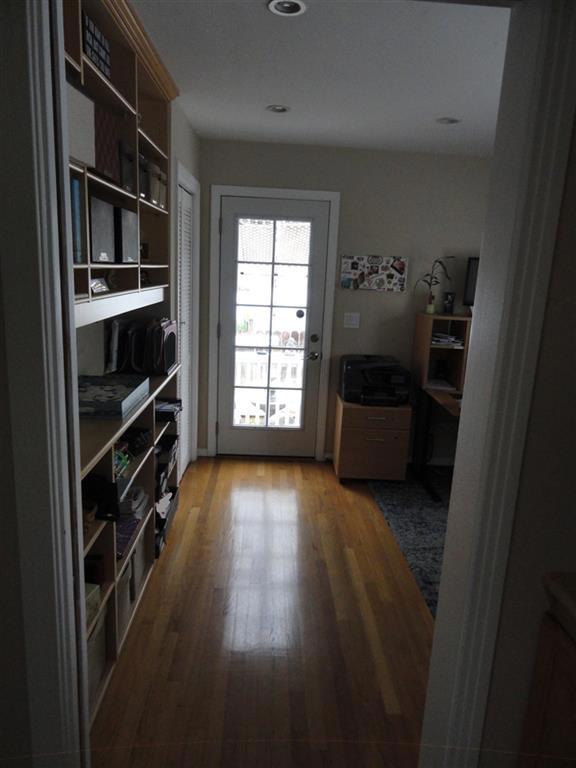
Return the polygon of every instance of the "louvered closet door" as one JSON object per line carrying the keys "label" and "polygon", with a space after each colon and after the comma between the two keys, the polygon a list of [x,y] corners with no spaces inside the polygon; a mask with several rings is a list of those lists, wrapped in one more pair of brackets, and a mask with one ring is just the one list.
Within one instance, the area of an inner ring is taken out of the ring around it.
{"label": "louvered closet door", "polygon": [[178,256],[179,278],[179,355],[182,366],[180,374],[180,390],[183,408],[179,440],[180,450],[179,462],[180,472],[184,472],[191,458],[190,453],[191,383],[191,303],[192,246],[193,198],[184,188],[178,187]]}

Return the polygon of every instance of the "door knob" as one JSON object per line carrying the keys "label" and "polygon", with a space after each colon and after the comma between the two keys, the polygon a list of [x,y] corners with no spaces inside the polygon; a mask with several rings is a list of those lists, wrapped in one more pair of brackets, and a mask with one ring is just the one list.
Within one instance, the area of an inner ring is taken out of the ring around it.
{"label": "door knob", "polygon": [[321,355],[317,352],[309,352],[307,356],[307,359],[313,361],[318,360],[320,356]]}

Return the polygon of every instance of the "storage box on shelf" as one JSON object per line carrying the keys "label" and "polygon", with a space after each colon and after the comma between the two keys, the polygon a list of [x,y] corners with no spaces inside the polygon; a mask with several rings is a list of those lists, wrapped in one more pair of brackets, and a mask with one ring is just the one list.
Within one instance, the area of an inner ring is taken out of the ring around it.
{"label": "storage box on shelf", "polygon": [[439,389],[458,393],[463,391],[472,317],[468,316],[445,315],[420,313],[416,315],[416,323],[413,350],[412,370],[416,386],[428,389]]}

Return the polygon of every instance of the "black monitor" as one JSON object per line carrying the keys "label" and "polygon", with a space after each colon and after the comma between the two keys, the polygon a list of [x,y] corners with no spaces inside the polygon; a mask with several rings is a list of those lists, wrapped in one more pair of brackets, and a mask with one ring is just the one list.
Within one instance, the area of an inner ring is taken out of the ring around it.
{"label": "black monitor", "polygon": [[462,304],[469,307],[473,306],[476,286],[479,262],[479,257],[469,257],[467,267]]}

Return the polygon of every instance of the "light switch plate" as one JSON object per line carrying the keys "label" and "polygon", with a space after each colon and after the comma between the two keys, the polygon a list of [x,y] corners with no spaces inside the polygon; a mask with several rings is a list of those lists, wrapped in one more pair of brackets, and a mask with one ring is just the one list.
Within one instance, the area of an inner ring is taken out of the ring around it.
{"label": "light switch plate", "polygon": [[344,328],[356,328],[356,329],[360,327],[360,313],[356,312],[344,312]]}

